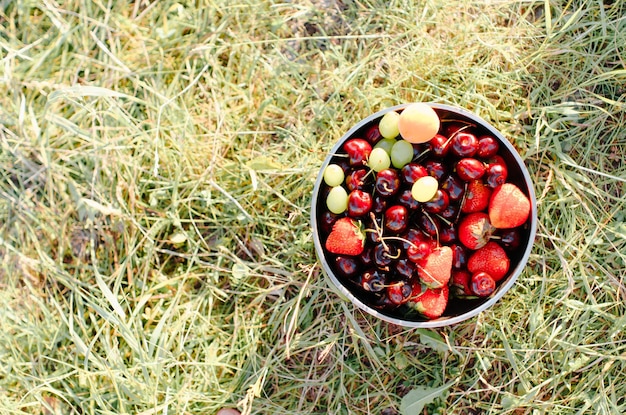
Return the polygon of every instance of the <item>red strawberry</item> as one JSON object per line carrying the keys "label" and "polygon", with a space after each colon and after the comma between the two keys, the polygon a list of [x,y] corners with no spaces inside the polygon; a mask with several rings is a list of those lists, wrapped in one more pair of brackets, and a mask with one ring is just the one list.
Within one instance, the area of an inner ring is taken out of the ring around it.
{"label": "red strawberry", "polygon": [[458,228],[458,237],[462,244],[468,248],[473,250],[481,248],[486,245],[495,229],[491,224],[488,215],[483,212],[474,212],[464,217],[461,221]]}
{"label": "red strawberry", "polygon": [[326,250],[334,254],[340,255],[353,256],[360,255],[364,249],[365,236],[361,230],[359,222],[347,217],[345,217],[337,220],[337,221],[333,226],[332,230],[327,239],[325,244]]}
{"label": "red strawberry", "polygon": [[474,295],[471,289],[471,275],[468,271],[464,270],[453,270],[451,277],[451,282],[450,287],[455,297],[466,298]]}
{"label": "red strawberry", "polygon": [[491,189],[480,180],[473,180],[468,183],[467,188],[461,208],[461,211],[465,213],[479,212],[485,210],[488,206],[491,194]]}
{"label": "red strawberry", "polygon": [[496,282],[500,280],[507,274],[510,265],[510,261],[504,249],[497,242],[490,241],[486,245],[475,252],[471,255],[468,261],[467,269],[473,274],[480,272],[487,272]]}
{"label": "red strawberry", "polygon": [[488,209],[490,221],[495,228],[514,228],[524,224],[530,215],[531,205],[530,201],[526,195],[515,185],[511,183],[504,183],[493,190],[490,200]]}
{"label": "red strawberry", "polygon": [[444,287],[434,289],[430,288],[420,289],[418,293],[414,292],[415,296],[411,298],[407,304],[414,309],[429,319],[434,319],[440,317],[444,312],[448,303],[449,289],[447,285],[442,286]]}
{"label": "red strawberry", "polygon": [[490,295],[494,292],[496,287],[496,283],[492,277],[492,276],[485,272],[479,272],[471,275],[471,289],[477,296],[482,297],[486,297]]}
{"label": "red strawberry", "polygon": [[451,248],[447,246],[442,246],[442,247],[434,249],[420,264],[418,269],[421,282],[431,288],[439,288],[447,285],[450,279],[453,259],[453,253]]}

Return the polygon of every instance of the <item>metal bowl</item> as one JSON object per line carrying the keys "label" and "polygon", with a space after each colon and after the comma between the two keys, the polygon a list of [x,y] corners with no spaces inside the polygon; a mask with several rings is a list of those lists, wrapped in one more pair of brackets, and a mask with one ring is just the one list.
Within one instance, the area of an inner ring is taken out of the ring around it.
{"label": "metal bowl", "polygon": [[403,308],[391,311],[384,311],[372,307],[368,302],[367,297],[334,273],[329,263],[332,256],[323,249],[318,218],[325,204],[320,194],[323,186],[323,172],[341,150],[344,143],[351,138],[363,137],[365,131],[373,124],[379,122],[383,115],[391,111],[400,112],[410,104],[403,104],[388,108],[371,115],[352,127],[333,147],[321,166],[313,191],[311,207],[311,222],[313,233],[315,251],[324,273],[330,280],[339,295],[366,312],[387,322],[402,326],[414,328],[428,328],[452,325],[473,317],[490,307],[503,297],[514,284],[524,268],[530,255],[535,237],[537,224],[537,207],[535,194],[529,173],[520,155],[509,141],[497,130],[483,119],[464,109],[436,103],[428,103],[435,111],[443,123],[447,120],[457,120],[476,125],[474,131],[478,134],[488,134],[496,138],[500,145],[499,154],[506,161],[508,169],[508,181],[516,184],[528,197],[531,202],[531,213],[522,233],[522,242],[515,252],[510,254],[511,266],[507,277],[498,283],[496,291],[487,298],[468,300],[451,299],[445,312],[440,318],[429,320],[414,313],[409,313]]}

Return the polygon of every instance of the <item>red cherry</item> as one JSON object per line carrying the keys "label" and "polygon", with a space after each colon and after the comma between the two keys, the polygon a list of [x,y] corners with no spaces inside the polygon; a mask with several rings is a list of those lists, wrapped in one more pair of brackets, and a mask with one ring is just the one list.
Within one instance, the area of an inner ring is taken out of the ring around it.
{"label": "red cherry", "polygon": [[375,186],[376,191],[382,196],[386,196],[386,197],[394,195],[399,191],[400,187],[400,179],[396,169],[384,169],[377,173],[376,181]]}
{"label": "red cherry", "polygon": [[478,145],[477,156],[486,159],[495,156],[499,150],[499,143],[494,137],[490,136],[482,136],[478,138]]}
{"label": "red cherry", "polygon": [[474,158],[463,158],[457,162],[455,167],[458,177],[462,180],[467,182],[481,178],[485,173],[486,168],[484,164],[480,161]]}
{"label": "red cherry", "polygon": [[358,275],[360,269],[360,265],[358,260],[353,257],[349,257],[339,256],[335,258],[335,265],[338,272],[341,276],[348,278],[353,278]]}
{"label": "red cherry", "polygon": [[374,266],[373,255],[373,247],[371,246],[366,246],[361,254],[358,256],[359,260],[364,267],[369,267],[367,268]]}
{"label": "red cherry", "polygon": [[484,272],[479,272],[471,275],[471,288],[472,292],[478,296],[483,297],[489,296],[495,291],[496,285],[495,281],[488,273]]}
{"label": "red cherry", "polygon": [[348,202],[348,207],[347,212],[349,217],[360,217],[365,215],[371,211],[373,204],[372,198],[371,194],[361,190],[356,189],[349,193]]}
{"label": "red cherry", "polygon": [[397,199],[398,199],[398,203],[406,207],[407,209],[412,210],[417,210],[419,207],[419,202],[414,198],[410,189],[406,189],[406,190],[401,191]]}
{"label": "red cherry", "polygon": [[440,225],[440,221],[437,217],[432,215],[423,214],[417,216],[416,221],[418,227],[424,231],[428,235],[435,238],[439,231]]}
{"label": "red cherry", "polygon": [[441,188],[447,191],[450,201],[457,201],[461,200],[465,191],[465,186],[462,180],[461,180],[454,174],[450,174],[441,182]]}
{"label": "red cherry", "polygon": [[460,244],[453,244],[449,247],[451,247],[453,254],[453,269],[465,269],[469,258],[469,253],[467,248]]}
{"label": "red cherry", "polygon": [[416,275],[416,268],[413,262],[406,258],[405,259],[401,259],[395,262],[394,268],[395,272],[405,280],[409,280]]}
{"label": "red cherry", "polygon": [[407,208],[401,205],[393,205],[386,210],[384,214],[384,229],[394,234],[398,234],[403,232],[407,229],[408,225],[408,221],[409,217]]}
{"label": "red cherry", "polygon": [[456,224],[452,223],[448,225],[442,225],[439,235],[439,239],[442,244],[449,244],[455,242],[457,239],[457,233]]}
{"label": "red cherry", "polygon": [[448,194],[445,190],[441,189],[437,189],[435,195],[432,199],[427,202],[423,203],[424,210],[430,213],[437,214],[441,213],[448,207],[449,203],[449,198]]}
{"label": "red cherry", "polygon": [[447,171],[446,165],[443,162],[431,159],[425,162],[424,165],[429,175],[434,176],[437,180],[441,180]]}
{"label": "red cherry", "polygon": [[508,250],[514,250],[520,246],[521,242],[521,236],[520,232],[518,228],[513,228],[511,229],[502,230],[499,234],[500,239],[500,243],[502,247]]}
{"label": "red cherry", "polygon": [[319,222],[324,233],[329,234],[332,230],[332,228],[336,221],[338,220],[339,216],[329,211],[325,211],[320,215],[320,219]]}
{"label": "red cherry", "polygon": [[374,123],[376,124],[373,124],[366,130],[365,135],[365,139],[373,146],[379,141],[382,139],[382,135],[380,133],[378,124]]}
{"label": "red cherry", "polygon": [[507,179],[508,173],[508,169],[505,165],[501,164],[490,164],[486,170],[486,176],[485,181],[488,186],[494,189],[500,185],[505,183]]}
{"label": "red cherry", "polygon": [[364,168],[360,168],[352,171],[347,175],[345,180],[348,190],[352,191],[357,189],[362,190],[366,187],[367,183],[368,174],[368,170]]}
{"label": "red cherry", "polygon": [[364,165],[367,161],[372,149],[372,146],[366,140],[358,138],[354,138],[345,142],[343,146],[344,151],[346,152],[349,158],[349,162],[351,166]]}
{"label": "red cherry", "polygon": [[385,211],[387,207],[388,201],[388,199],[378,194],[375,194],[373,198],[373,202],[372,211],[376,214],[378,215]]}
{"label": "red cherry", "polygon": [[429,142],[430,148],[434,156],[441,158],[445,157],[448,153],[450,146],[450,140],[446,137],[440,134],[436,134]]}
{"label": "red cherry", "polygon": [[455,155],[459,157],[471,157],[478,152],[478,141],[475,135],[470,133],[464,132],[459,132],[452,136],[451,140],[450,151]]}
{"label": "red cherry", "polygon": [[387,290],[387,295],[391,303],[398,305],[405,303],[409,298],[413,289],[411,285],[406,280],[402,280],[388,285]]}
{"label": "red cherry", "polygon": [[410,186],[414,184],[419,178],[427,176],[428,172],[426,168],[420,164],[413,163],[409,163],[404,166],[401,170],[401,178],[404,183]]}
{"label": "red cherry", "polygon": [[386,274],[376,269],[368,269],[362,273],[358,283],[364,291],[377,293],[385,290],[387,282]]}
{"label": "red cherry", "polygon": [[426,241],[422,241],[410,246],[407,250],[407,257],[410,261],[415,263],[419,263],[429,256],[432,251],[432,244]]}

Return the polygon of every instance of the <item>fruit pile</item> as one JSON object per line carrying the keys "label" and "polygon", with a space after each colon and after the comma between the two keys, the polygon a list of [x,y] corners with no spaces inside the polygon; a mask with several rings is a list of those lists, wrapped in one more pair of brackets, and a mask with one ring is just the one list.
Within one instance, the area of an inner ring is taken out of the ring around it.
{"label": "fruit pile", "polygon": [[488,298],[506,277],[519,258],[518,249],[524,242],[531,209],[530,200],[509,175],[509,168],[501,153],[499,141],[482,128],[462,119],[440,119],[436,111],[426,104],[416,103],[397,111],[389,112],[344,142],[339,152],[333,156],[323,173],[323,183],[320,189],[317,218],[327,261],[342,283],[373,308],[401,313],[416,313],[426,319],[436,319],[457,302]]}

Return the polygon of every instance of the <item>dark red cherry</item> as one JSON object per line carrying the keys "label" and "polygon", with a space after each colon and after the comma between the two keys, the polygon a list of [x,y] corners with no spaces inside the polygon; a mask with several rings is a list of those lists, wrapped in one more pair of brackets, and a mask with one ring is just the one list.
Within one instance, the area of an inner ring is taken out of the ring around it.
{"label": "dark red cherry", "polygon": [[478,149],[476,155],[481,158],[486,159],[492,157],[498,153],[499,149],[499,143],[494,137],[490,136],[482,136],[478,138]]}
{"label": "dark red cherry", "polygon": [[349,162],[351,166],[358,166],[365,165],[373,147],[366,140],[359,138],[354,138],[345,142],[343,146],[344,151],[346,152],[349,158]]}
{"label": "dark red cherry", "polygon": [[398,307],[398,305],[391,302],[392,301],[389,298],[386,289],[378,293],[373,301],[373,307],[382,310],[390,310]]}
{"label": "dark red cherry", "polygon": [[473,293],[480,297],[485,297],[491,295],[495,291],[496,285],[495,280],[488,273],[484,272],[479,272],[471,275],[471,289]]}
{"label": "dark red cherry", "polygon": [[437,189],[434,197],[430,200],[422,204],[424,210],[430,213],[437,214],[441,213],[448,207],[449,203],[449,198],[448,194],[445,190],[441,189]]}
{"label": "dark red cherry", "polygon": [[440,230],[439,237],[440,243],[445,244],[450,244],[457,241],[457,232],[456,225],[453,223],[448,224],[443,224]]}
{"label": "dark red cherry", "polygon": [[454,269],[465,269],[467,265],[469,254],[467,248],[460,244],[453,244],[449,246],[452,250],[453,256],[453,261],[452,265]]}
{"label": "dark red cherry", "polygon": [[489,165],[498,164],[502,165],[506,167],[506,162],[502,156],[498,155],[495,155],[486,160],[486,163],[489,167]]}
{"label": "dark red cherry", "polygon": [[404,183],[410,186],[414,184],[419,178],[424,177],[428,175],[428,171],[423,165],[415,163],[409,163],[404,166],[401,170],[401,178]]}
{"label": "dark red cherry", "polygon": [[440,134],[436,134],[429,142],[430,148],[434,156],[441,158],[445,157],[448,153],[450,146],[450,142],[449,138]]}
{"label": "dark red cherry", "polygon": [[388,197],[394,195],[399,191],[400,187],[400,180],[399,175],[395,169],[386,169],[379,171],[376,177],[375,189],[377,193],[383,196]]}
{"label": "dark red cherry", "polygon": [[404,206],[408,209],[410,210],[414,210],[418,209],[419,205],[419,203],[412,195],[412,193],[410,189],[406,189],[402,191],[401,191],[398,197],[397,196],[398,203]]}
{"label": "dark red cherry", "polygon": [[387,288],[387,296],[392,304],[400,305],[408,301],[412,291],[412,287],[408,281],[402,280],[388,285]]}
{"label": "dark red cherry", "polygon": [[464,132],[458,132],[452,136],[451,141],[450,148],[450,152],[458,157],[471,157],[478,152],[478,141],[475,135],[470,133]]}
{"label": "dark red cherry", "polygon": [[438,233],[440,225],[440,220],[436,216],[432,215],[425,214],[421,214],[416,217],[416,222],[419,228],[423,230],[426,234],[432,237],[436,237]]}
{"label": "dark red cherry", "polygon": [[356,277],[359,273],[360,269],[360,264],[358,259],[354,257],[349,257],[339,256],[335,258],[335,267],[339,274],[340,275],[347,278],[352,278]]}
{"label": "dark red cherry", "polygon": [[340,216],[332,213],[333,212],[328,211],[324,211],[320,216],[319,223],[324,233],[329,234],[331,231],[333,226]]}
{"label": "dark red cherry", "polygon": [[454,174],[449,174],[441,183],[441,188],[445,190],[448,194],[450,201],[456,202],[461,200],[463,196],[465,189],[465,183]]}
{"label": "dark red cherry", "polygon": [[379,270],[375,269],[368,269],[362,273],[359,280],[359,284],[364,291],[377,293],[376,292],[384,291],[387,283],[387,278],[385,273]]}
{"label": "dark red cherry", "polygon": [[484,163],[474,158],[463,158],[456,163],[455,167],[456,173],[461,180],[465,181],[469,181],[476,180],[482,177],[485,173],[486,169]]}
{"label": "dark red cherry", "polygon": [[419,263],[428,257],[432,251],[432,244],[424,240],[424,241],[417,242],[413,245],[408,248],[406,252],[408,258],[411,262],[415,263]]}
{"label": "dark red cherry", "polygon": [[359,260],[363,266],[363,267],[368,268],[375,266],[373,258],[373,247],[371,246],[365,246],[364,250],[362,252],[358,257]]}
{"label": "dark red cherry", "polygon": [[387,270],[394,259],[398,259],[401,253],[399,249],[395,245],[387,243],[386,244],[380,243],[374,247],[373,256],[375,265],[380,269]]}
{"label": "dark red cherry", "polygon": [[370,126],[365,132],[365,139],[373,146],[379,141],[382,139],[382,135],[380,133],[379,126],[375,123]]}
{"label": "dark red cherry", "polygon": [[378,230],[382,228],[381,220],[378,216],[374,219],[370,218],[365,218],[363,221],[365,225],[365,234],[366,244],[376,244],[380,242],[380,236]]}
{"label": "dark red cherry", "polygon": [[508,169],[505,165],[501,164],[491,164],[487,167],[485,177],[486,175],[485,181],[488,186],[494,189],[500,185],[506,182],[508,174]]}
{"label": "dark red cherry", "polygon": [[398,234],[403,232],[407,229],[409,217],[407,208],[401,205],[394,205],[386,209],[384,216],[384,221],[383,221],[385,230],[389,232],[394,234]]}
{"label": "dark red cherry", "polygon": [[447,170],[446,166],[443,162],[431,159],[425,162],[424,165],[428,172],[428,174],[434,177],[438,180],[442,179],[445,174],[446,174]]}
{"label": "dark red cherry", "polygon": [[363,216],[367,214],[371,211],[373,204],[372,197],[370,193],[357,189],[350,192],[348,199],[348,207],[347,212],[349,217],[359,217]]}
{"label": "dark red cherry", "polygon": [[460,209],[459,205],[455,204],[449,204],[447,208],[442,211],[439,215],[445,219],[450,220],[456,221]]}
{"label": "dark red cherry", "polygon": [[396,274],[402,277],[402,279],[410,280],[412,278],[416,275],[416,268],[414,263],[408,259],[404,258],[399,260],[395,262],[394,267]]}
{"label": "dark red cherry", "polygon": [[372,210],[375,214],[379,215],[381,214],[387,209],[388,199],[387,197],[384,197],[378,194],[375,194],[373,198],[373,203]]}
{"label": "dark red cherry", "polygon": [[353,170],[347,174],[345,181],[347,187],[349,191],[358,190],[364,190],[367,184],[367,180],[369,171],[364,168],[360,168]]}
{"label": "dark red cherry", "polygon": [[518,228],[514,228],[510,229],[502,230],[499,234],[500,239],[500,243],[502,247],[508,250],[514,250],[520,246],[521,242],[521,234]]}

